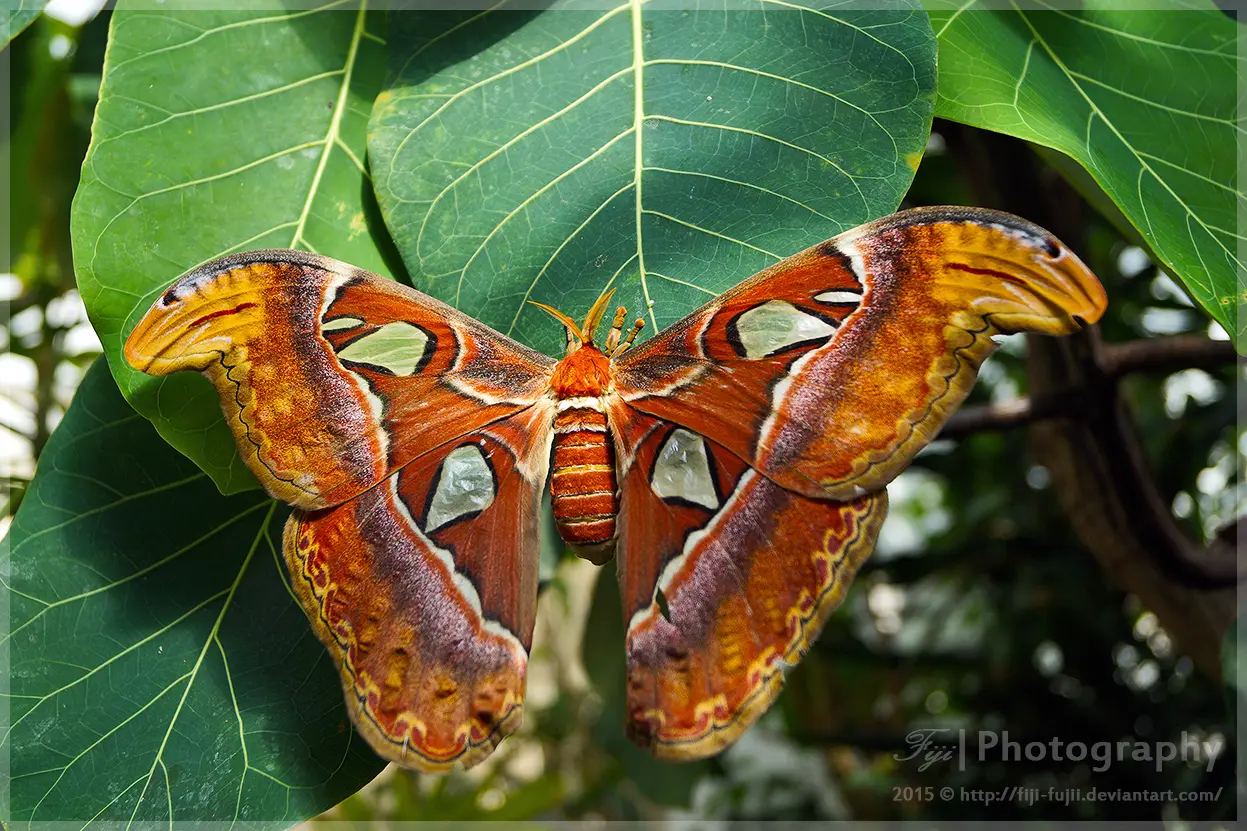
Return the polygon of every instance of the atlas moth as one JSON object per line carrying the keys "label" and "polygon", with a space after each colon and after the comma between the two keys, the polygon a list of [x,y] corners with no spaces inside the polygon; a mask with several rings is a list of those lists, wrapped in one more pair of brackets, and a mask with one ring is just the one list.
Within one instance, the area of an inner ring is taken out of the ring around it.
{"label": "atlas moth", "polygon": [[887,510],[886,486],[936,433],[968,392],[997,335],[1024,331],[1061,336],[1101,317],[1105,291],[1079,259],[1046,231],[1014,216],[980,209],[932,208],[905,211],[846,232],[767,268],[642,343],[620,307],[603,341],[597,335],[612,295],[603,292],[582,323],[544,306],[566,329],[568,352],[556,361],[407,286],[323,256],[292,250],[264,250],[228,256],[195,268],[162,294],[128,337],[124,355],[132,367],[154,375],[197,369],[214,382],[242,458],[271,495],[293,506],[282,544],[294,591],[338,668],[350,716],[377,754],[409,767],[432,772],[480,762],[520,723],[537,598],[538,525],[547,478],[559,533],[578,553],[598,564],[616,560],[626,624],[627,733],[659,758],[692,759],[722,751],[765,712],[868,556]]}

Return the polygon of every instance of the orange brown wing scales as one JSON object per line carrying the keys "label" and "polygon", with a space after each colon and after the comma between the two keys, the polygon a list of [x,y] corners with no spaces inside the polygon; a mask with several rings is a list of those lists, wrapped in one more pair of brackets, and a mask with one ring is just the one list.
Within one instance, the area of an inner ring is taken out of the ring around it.
{"label": "orange brown wing scales", "polygon": [[431,772],[445,771],[457,761],[468,767],[485,758],[520,722],[537,595],[537,560],[540,495],[549,456],[551,412],[541,405],[491,425],[423,456],[346,504],[318,512],[295,512],[287,524],[284,548],[292,584],[317,634],[337,664],[351,717],[377,754],[405,766]]}
{"label": "orange brown wing scales", "polygon": [[753,470],[730,451],[685,428],[633,413],[621,405],[617,413],[624,467],[618,568],[627,627],[628,732],[632,739],[661,758],[692,759],[717,753],[734,741],[768,708],[783,686],[783,672],[798,661],[846,593],[855,572],[870,553],[886,511],[886,491],[843,502],[810,499],[783,488]]}
{"label": "orange brown wing scales", "polygon": [[266,250],[227,257],[204,265],[185,275],[157,300],[131,334],[125,346],[125,358],[135,368],[157,376],[181,370],[200,370],[214,383],[243,458],[271,495],[311,511],[347,501],[415,458],[470,431],[530,406],[544,394],[554,362],[431,298],[398,283],[325,257],[296,251]]}
{"label": "orange brown wing scales", "polygon": [[1076,256],[1044,230],[1014,216],[980,209],[937,208],[910,210],[857,228],[770,267],[616,361],[615,385],[620,395],[636,409],[697,431],[738,455],[774,482],[809,496],[845,499],[883,487],[932,438],[969,391],[981,363],[995,347],[992,335],[1025,331],[1059,335],[1099,319],[1107,301],[1102,286]]}

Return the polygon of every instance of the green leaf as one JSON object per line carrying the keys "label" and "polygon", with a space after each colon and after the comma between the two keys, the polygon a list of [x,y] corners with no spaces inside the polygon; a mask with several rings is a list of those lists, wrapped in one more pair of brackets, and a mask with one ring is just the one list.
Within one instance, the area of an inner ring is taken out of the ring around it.
{"label": "green leaf", "polygon": [[1210,3],[1188,0],[1173,3],[1168,10],[1126,9],[1112,0],[1089,0],[1078,10],[1036,10],[991,11],[955,0],[930,0],[932,24],[939,40],[939,116],[1027,139],[1070,155],[1085,167],[1198,301],[1235,339],[1241,352],[1247,345],[1247,320],[1236,320],[1237,307],[1247,299],[1242,284],[1238,217],[1247,200],[1238,182],[1236,152],[1244,130],[1237,106],[1237,80],[1243,57],[1238,57],[1236,24]]}
{"label": "green leaf", "polygon": [[1159,256],[1152,251],[1150,242],[1146,240],[1129,219],[1104,191],[1090,174],[1073,159],[1067,155],[1043,146],[1031,144],[1031,149],[1048,165],[1053,168],[1098,212],[1130,243],[1144,248],[1155,261],[1159,261]]}
{"label": "green leaf", "polygon": [[39,16],[46,4],[46,0],[5,0],[0,5],[0,48],[7,46],[10,41],[19,34]]}
{"label": "green leaf", "polygon": [[73,211],[74,255],[80,290],[123,394],[173,445],[197,462],[226,494],[257,486],[238,458],[212,388],[198,375],[184,374],[160,380],[133,372],[120,355],[125,338],[156,296],[185,271],[203,261],[235,251],[268,247],[309,249],[384,273],[385,231],[369,223],[369,184],[363,165],[367,114],[384,74],[384,50],[379,40],[384,20],[346,2],[279,13],[260,0],[236,3],[244,9],[206,11],[182,0],[154,14],[124,4],[114,15],[93,137]]}
{"label": "green leaf", "polygon": [[543,301],[579,317],[607,286],[655,332],[775,260],[896,208],[911,180],[929,134],[934,94],[934,43],[927,19],[917,5],[897,1],[877,10],[846,9],[835,3],[764,0],[755,4],[703,4],[693,8],[635,0],[604,9],[573,1],[544,12],[409,13],[391,18],[390,57],[395,80],[375,103],[368,146],[381,210],[418,288],[551,355],[563,349],[563,330],[525,300]]}
{"label": "green leaf", "polygon": [[206,820],[295,823],[330,807],[373,777],[383,765],[351,729],[333,666],[288,588],[279,549],[284,509],[258,492],[223,498],[204,474],[160,439],[149,423],[126,405],[102,361],[91,369],[46,449],[30,491],[14,520],[1,573],[11,630],[0,644],[0,664],[7,666],[9,716],[0,745],[0,758],[11,758],[0,797],[13,821],[152,822]]}

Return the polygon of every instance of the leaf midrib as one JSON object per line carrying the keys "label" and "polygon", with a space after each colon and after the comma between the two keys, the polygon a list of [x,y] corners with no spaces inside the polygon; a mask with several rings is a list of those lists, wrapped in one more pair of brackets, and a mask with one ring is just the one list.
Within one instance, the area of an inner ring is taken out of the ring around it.
{"label": "leaf midrib", "polygon": [[[648,121],[665,121],[696,127],[742,133],[784,145],[788,149],[811,155],[841,174],[854,189],[868,214],[870,207],[858,177],[824,155],[764,133],[723,124],[688,121],[661,115],[646,115],[644,101],[644,68],[653,65],[705,66],[741,72],[776,80],[824,95],[864,114],[895,145],[895,137],[876,117],[890,110],[871,111],[837,94],[788,77],[729,62],[694,59],[645,59],[641,9],[649,0],[629,0],[626,4],[612,8],[570,37],[529,58],[441,97],[446,99],[407,131],[392,153],[396,158],[423,128],[465,95],[545,60],[576,43],[627,8],[630,14],[633,53],[631,65],[605,77],[577,98],[503,142],[459,174],[429,201],[416,233],[415,250],[419,259],[424,236],[437,205],[458,185],[526,137],[562,117],[620,78],[632,76],[634,91],[632,126],[617,134],[520,202],[486,233],[462,265],[443,273],[422,275],[428,281],[457,276],[453,304],[461,307],[466,274],[499,231],[535,200],[632,132],[634,141],[634,167],[631,182],[605,199],[579,227],[560,243],[535,276],[517,307],[507,334],[513,332],[528,298],[558,255],[600,211],[629,188],[633,188],[635,252],[639,281],[650,323],[658,330],[656,314],[648,280],[651,273],[645,262],[643,217],[647,214],[669,220],[778,260],[782,257],[760,247],[644,207],[644,171],[663,169],[645,166],[643,124]],[[895,47],[855,25],[821,11],[774,0],[758,0],[826,18],[851,29],[896,51]],[[395,193],[392,182],[397,168],[391,165],[387,173],[386,188],[397,202],[412,202]],[[812,207],[797,201],[814,215],[824,216]],[[392,100],[424,97],[397,95]],[[493,9],[471,18],[476,21]],[[603,291],[619,276],[617,271]]]}
{"label": "leaf midrib", "polygon": [[323,141],[322,152],[289,247],[297,248],[301,245],[309,251],[314,250],[302,236],[314,201],[319,192],[319,186],[331,154],[337,145],[341,122],[347,107],[353,74],[364,29],[367,0],[361,0],[357,13],[350,43],[342,72],[343,76],[339,91],[326,135]]}
{"label": "leaf midrib", "polygon": [[644,96],[644,70],[645,64],[641,7],[644,0],[629,0],[630,9],[633,49],[634,101],[634,120],[632,129],[635,141],[633,190],[634,194],[636,253],[640,284],[647,312],[651,320],[654,332],[658,331],[655,309],[649,290],[645,260],[643,237],[643,184],[644,154],[643,126],[645,119]]}

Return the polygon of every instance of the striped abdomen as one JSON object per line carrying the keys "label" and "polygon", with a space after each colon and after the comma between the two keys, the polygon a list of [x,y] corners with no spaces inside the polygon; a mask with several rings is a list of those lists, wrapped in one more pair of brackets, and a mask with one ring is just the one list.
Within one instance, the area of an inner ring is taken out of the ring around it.
{"label": "striped abdomen", "polygon": [[615,453],[607,421],[598,399],[579,398],[560,402],[554,423],[555,430],[551,488],[554,514],[560,535],[567,543],[578,546],[595,546],[613,541],[616,533],[616,520],[619,504],[615,471]]}

